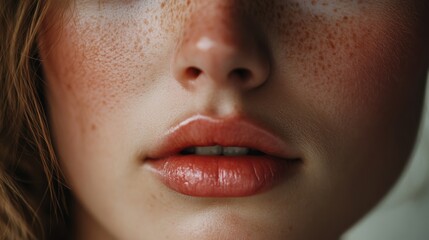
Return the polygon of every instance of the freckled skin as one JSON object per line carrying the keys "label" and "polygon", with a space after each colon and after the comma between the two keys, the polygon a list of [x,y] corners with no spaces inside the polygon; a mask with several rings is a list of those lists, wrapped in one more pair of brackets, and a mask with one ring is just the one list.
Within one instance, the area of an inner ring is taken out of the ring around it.
{"label": "freckled skin", "polygon": [[[64,16],[64,26],[50,29],[40,37],[39,45],[47,84],[46,91],[49,116],[56,148],[67,180],[75,199],[76,239],[335,239],[373,207],[397,179],[412,149],[419,124],[429,53],[427,44],[428,40],[429,8],[422,1],[300,0],[221,0],[211,1],[193,0],[151,1],[77,0]],[[223,117],[240,113],[270,125],[289,144],[301,154],[303,166],[291,179],[269,192],[248,198],[208,199],[185,197],[166,189],[142,164],[142,160],[157,143],[159,137],[175,123],[197,113]],[[244,67],[255,76],[267,76],[262,79],[255,77],[248,80],[222,77],[230,61],[236,67]],[[214,51],[202,52],[195,47],[202,37],[208,37],[218,48]],[[190,75],[185,70],[192,68],[199,70]]]}

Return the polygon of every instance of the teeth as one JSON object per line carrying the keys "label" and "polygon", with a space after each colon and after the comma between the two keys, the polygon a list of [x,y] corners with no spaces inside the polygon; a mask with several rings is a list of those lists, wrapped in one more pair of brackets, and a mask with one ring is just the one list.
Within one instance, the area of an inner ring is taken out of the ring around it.
{"label": "teeth", "polygon": [[223,147],[223,155],[229,156],[233,156],[244,155],[248,154],[249,150],[248,148],[240,147]]}
{"label": "teeth", "polygon": [[207,155],[211,156],[215,155],[236,156],[242,155],[246,155],[249,154],[250,150],[249,148],[241,147],[224,147],[217,145],[215,146],[194,147],[187,148],[181,152],[183,153],[181,154],[186,154]]}
{"label": "teeth", "polygon": [[218,155],[222,154],[222,146],[217,145],[215,146],[199,147],[195,147],[195,154],[198,155]]}

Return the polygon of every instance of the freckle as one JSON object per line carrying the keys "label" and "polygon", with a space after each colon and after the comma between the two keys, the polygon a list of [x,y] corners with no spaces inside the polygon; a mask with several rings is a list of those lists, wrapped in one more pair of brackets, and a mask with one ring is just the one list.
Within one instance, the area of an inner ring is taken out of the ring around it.
{"label": "freckle", "polygon": [[91,125],[91,130],[93,131],[97,129],[97,126],[94,124]]}
{"label": "freckle", "polygon": [[349,19],[348,16],[344,16],[343,19],[345,21],[347,21]]}
{"label": "freckle", "polygon": [[151,193],[151,198],[155,200],[157,199],[156,195],[152,194]]}
{"label": "freckle", "polygon": [[165,6],[167,4],[164,2],[162,2],[160,6],[161,6],[162,10]]}
{"label": "freckle", "polygon": [[308,39],[310,36],[310,32],[309,31],[305,31],[305,37]]}
{"label": "freckle", "polygon": [[329,44],[332,49],[335,49],[336,48],[334,43],[333,43],[330,39]]}

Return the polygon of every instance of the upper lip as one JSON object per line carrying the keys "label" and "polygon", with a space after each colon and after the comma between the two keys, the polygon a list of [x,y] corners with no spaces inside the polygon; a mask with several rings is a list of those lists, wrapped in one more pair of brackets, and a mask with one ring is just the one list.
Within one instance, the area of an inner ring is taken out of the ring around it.
{"label": "upper lip", "polygon": [[298,158],[296,153],[294,153],[290,146],[285,143],[282,139],[263,127],[252,121],[243,117],[236,117],[221,119],[201,115],[198,115],[188,118],[171,128],[164,134],[159,143],[147,156],[151,159],[159,159],[178,154],[184,149],[190,147],[219,145],[224,146],[245,147],[255,149],[274,157],[286,159],[294,159]]}

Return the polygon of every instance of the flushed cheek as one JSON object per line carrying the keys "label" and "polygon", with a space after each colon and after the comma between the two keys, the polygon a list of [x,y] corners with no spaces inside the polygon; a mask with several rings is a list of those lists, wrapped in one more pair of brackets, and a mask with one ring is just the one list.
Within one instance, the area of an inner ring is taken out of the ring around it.
{"label": "flushed cheek", "polygon": [[48,33],[45,39],[48,43],[53,41],[52,48],[47,50],[46,62],[47,70],[53,72],[50,84],[51,88],[63,92],[64,96],[68,96],[71,104],[76,105],[75,109],[86,109],[93,115],[108,114],[129,105],[131,100],[140,97],[154,88],[154,83],[164,69],[153,66],[159,66],[158,62],[164,60],[162,49],[166,49],[157,27],[157,22],[153,20],[155,16],[148,14],[143,16],[134,14],[126,17],[122,16],[113,17],[106,12],[84,13],[79,9],[80,15],[74,16],[62,27],[61,31]]}
{"label": "flushed cheek", "polygon": [[[278,57],[283,65],[277,65],[285,79],[282,84],[294,86],[296,96],[300,102],[311,106],[320,118],[325,118],[333,124],[332,129],[349,126],[351,120],[355,121],[357,125],[374,124],[374,120],[387,120],[385,119],[372,119],[380,116],[380,111],[386,111],[386,107],[392,106],[396,103],[405,106],[415,99],[409,96],[420,88],[423,82],[418,79],[415,66],[407,63],[415,60],[421,53],[417,52],[422,44],[413,33],[416,29],[406,28],[410,20],[388,15],[382,15],[378,12],[364,12],[366,13],[337,15],[333,18],[322,14],[309,16],[303,15],[289,19],[289,28],[280,35],[283,55]],[[400,109],[389,109],[398,113]]]}

